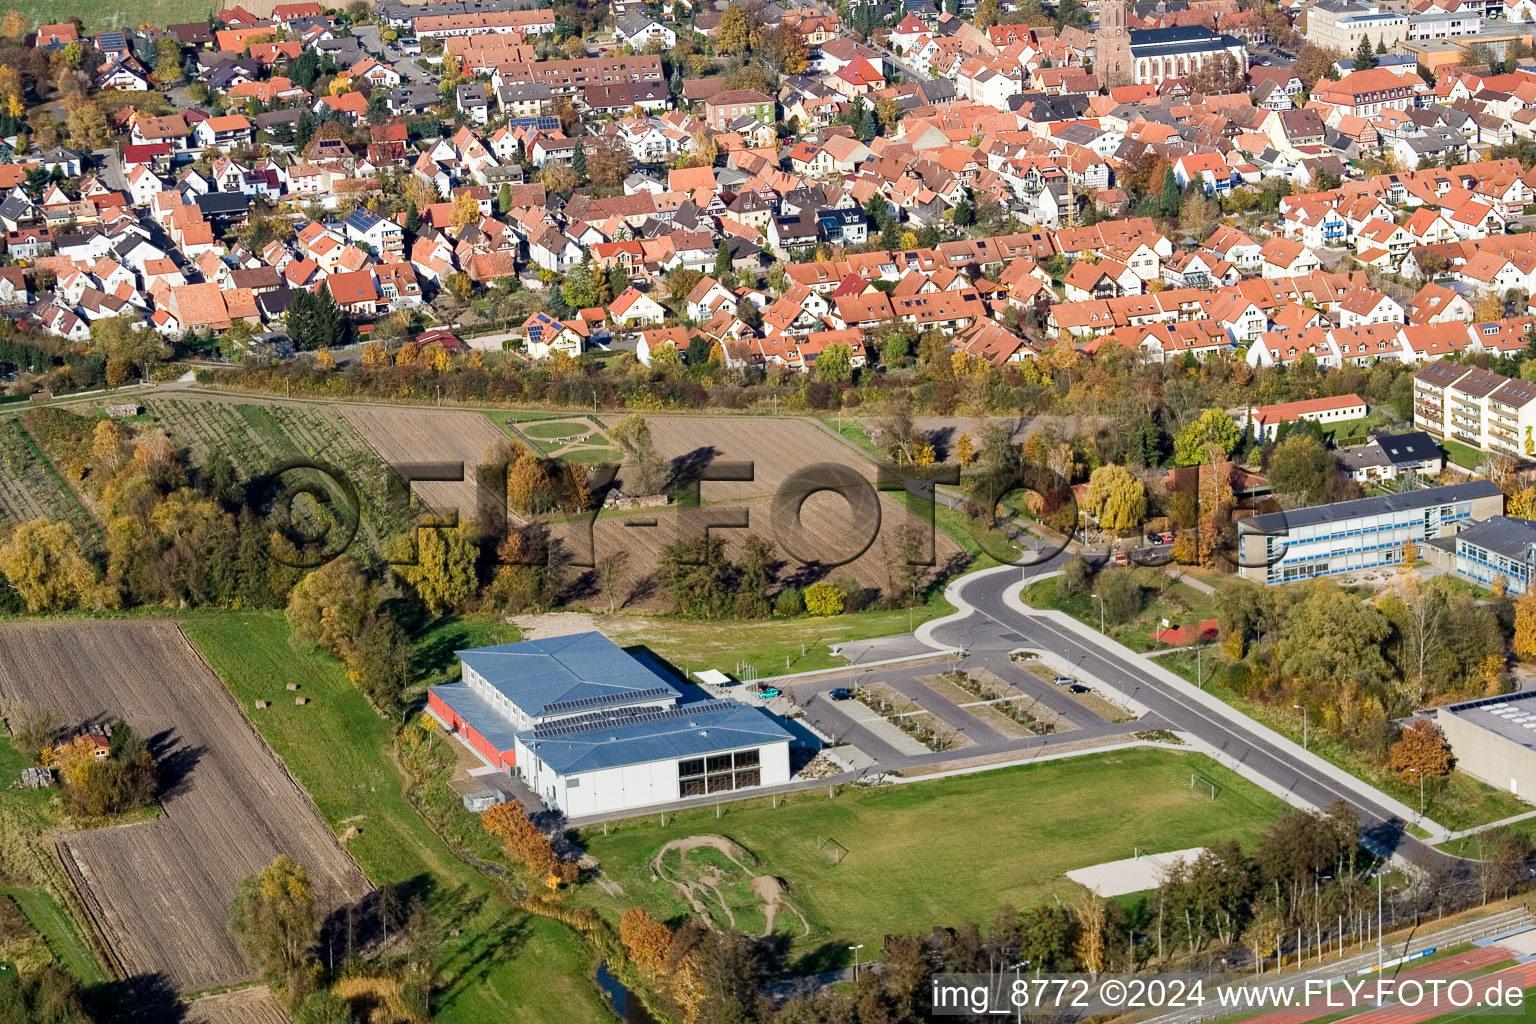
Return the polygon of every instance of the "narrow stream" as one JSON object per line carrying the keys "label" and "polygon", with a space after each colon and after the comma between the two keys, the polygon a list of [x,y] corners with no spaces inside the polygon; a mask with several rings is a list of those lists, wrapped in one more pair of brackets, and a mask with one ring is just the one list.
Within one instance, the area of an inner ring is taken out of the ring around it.
{"label": "narrow stream", "polygon": [[658,1024],[638,999],[634,999],[621,981],[608,970],[606,963],[600,963],[597,969],[596,978],[598,985],[607,998],[614,1012],[627,1024]]}

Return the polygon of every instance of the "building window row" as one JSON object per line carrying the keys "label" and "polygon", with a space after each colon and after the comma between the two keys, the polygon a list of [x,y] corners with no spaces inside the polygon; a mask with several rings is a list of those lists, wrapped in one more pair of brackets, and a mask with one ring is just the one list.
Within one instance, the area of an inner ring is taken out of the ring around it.
{"label": "building window row", "polygon": [[683,760],[678,763],[679,783],[679,796],[684,798],[754,787],[761,785],[760,752],[756,749]]}

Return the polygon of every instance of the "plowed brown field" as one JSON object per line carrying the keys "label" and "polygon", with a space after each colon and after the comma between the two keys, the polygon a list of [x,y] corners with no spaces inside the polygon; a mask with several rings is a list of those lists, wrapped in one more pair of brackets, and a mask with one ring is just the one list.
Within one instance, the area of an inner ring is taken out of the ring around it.
{"label": "plowed brown field", "polygon": [[149,740],[162,765],[164,817],[151,822],[68,834],[59,841],[59,855],[125,976],[158,975],[177,991],[200,990],[246,980],[253,975],[226,932],[227,907],[241,878],[259,871],[282,852],[308,867],[319,902],[326,911],[366,895],[369,884],[310,802],[244,717],[229,693],[172,622],[21,623],[0,627],[0,702],[19,700],[53,708],[70,724],[122,718]]}

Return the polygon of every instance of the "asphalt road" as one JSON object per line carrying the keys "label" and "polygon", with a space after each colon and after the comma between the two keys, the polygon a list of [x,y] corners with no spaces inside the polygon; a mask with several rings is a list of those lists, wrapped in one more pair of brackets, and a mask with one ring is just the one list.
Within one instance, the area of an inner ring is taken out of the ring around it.
{"label": "asphalt road", "polygon": [[[1325,807],[1343,798],[1360,816],[1362,840],[1379,853],[1396,854],[1418,867],[1435,870],[1463,870],[1469,862],[1450,856],[1415,839],[1406,832],[1407,822],[1372,798],[1369,786],[1343,783],[1244,724],[1248,720],[1234,711],[1228,716],[1213,710],[1164,680],[1112,642],[1098,643],[1059,625],[1046,616],[1022,613],[1009,606],[1004,596],[1020,583],[1021,575],[1010,571],[975,575],[961,587],[960,597],[974,609],[968,617],[935,628],[933,640],[977,653],[1003,651],[1023,646],[1048,650],[1074,663],[1084,674],[1102,680],[1181,731],[1187,732],[1314,806]],[[1022,570],[1025,578],[1057,569],[1067,558],[1059,554],[1048,561]]]}

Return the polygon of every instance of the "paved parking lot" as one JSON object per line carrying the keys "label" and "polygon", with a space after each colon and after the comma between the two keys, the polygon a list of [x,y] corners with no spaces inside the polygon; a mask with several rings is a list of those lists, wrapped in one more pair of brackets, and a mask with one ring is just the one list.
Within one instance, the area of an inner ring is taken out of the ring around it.
{"label": "paved parking lot", "polygon": [[[1114,738],[1166,726],[1153,718],[1113,723],[1071,698],[1066,692],[1041,681],[1009,661],[1004,653],[969,656],[960,663],[963,669],[987,669],[1072,726],[1046,735],[1008,736],[978,718],[960,704],[923,683],[922,677],[940,675],[956,663],[944,659],[907,666],[895,665],[824,674],[801,680],[782,680],[780,686],[804,714],[804,722],[836,744],[848,744],[869,756],[875,762],[870,771],[895,771],[957,760],[1025,752],[1071,743]],[[968,740],[966,745],[946,751],[931,751],[859,702],[853,700],[833,701],[828,695],[832,689],[865,686],[877,683],[905,696]]]}

